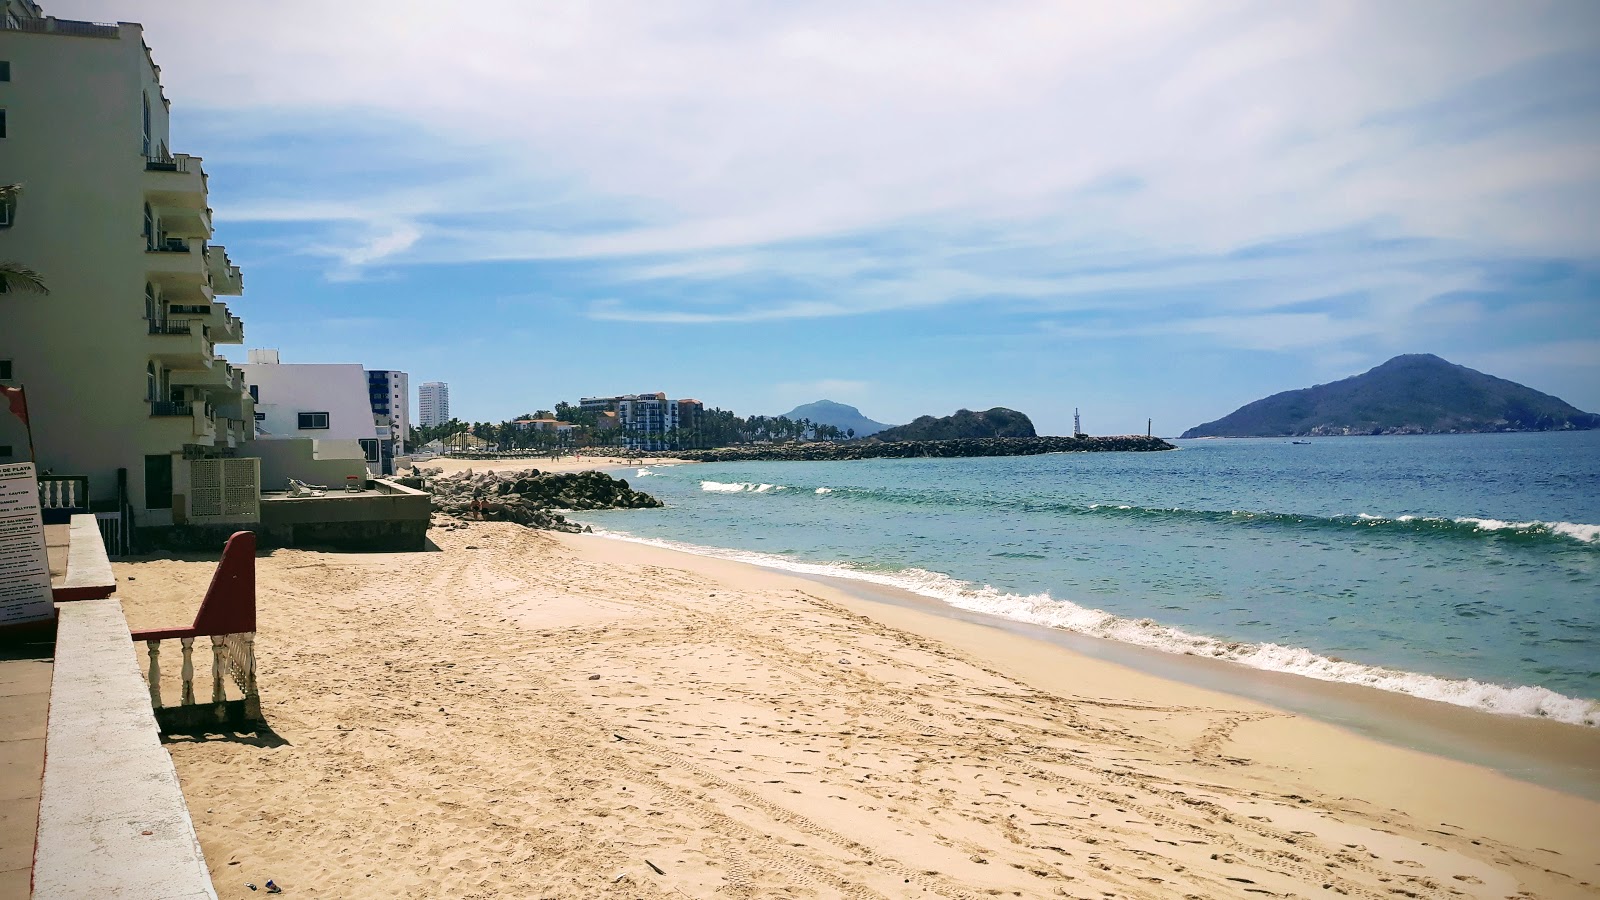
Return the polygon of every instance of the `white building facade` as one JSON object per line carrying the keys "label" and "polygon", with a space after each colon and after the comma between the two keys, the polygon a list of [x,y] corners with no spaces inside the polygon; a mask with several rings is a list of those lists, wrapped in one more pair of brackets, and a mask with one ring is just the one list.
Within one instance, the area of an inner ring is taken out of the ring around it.
{"label": "white building facade", "polygon": [[451,417],[448,383],[439,382],[427,382],[420,385],[418,393],[418,424],[422,427],[433,427],[449,421]]}
{"label": "white building facade", "polygon": [[388,429],[380,445],[380,461],[382,474],[393,474],[392,458],[405,455],[411,425],[408,377],[406,373],[393,370],[367,370],[368,397],[375,420],[380,429]]}
{"label": "white building facade", "polygon": [[[369,396],[367,370],[359,364],[283,364],[276,350],[251,349],[248,364],[239,367],[253,401],[257,451],[264,459],[264,476],[268,489],[283,490],[276,463],[290,458],[317,462],[300,473],[287,461],[284,476],[303,480],[332,479],[326,472],[341,473],[340,480],[356,472],[379,471],[382,442],[388,438],[389,427],[376,424]],[[309,446],[291,450],[280,445],[294,441],[311,442]]]}
{"label": "white building facade", "polygon": [[[39,467],[61,475],[86,476],[91,505],[131,516],[133,526],[257,520],[259,487],[249,485],[253,408],[241,374],[216,353],[216,345],[243,343],[243,324],[222,299],[242,293],[242,274],[213,238],[207,176],[198,157],[171,151],[168,100],[140,26],[45,18],[37,4],[23,0],[0,0],[0,72],[0,181],[25,186],[0,214],[0,256],[36,270],[50,294],[0,294],[0,374],[26,391]],[[0,463],[27,460],[27,436],[13,416],[0,416]],[[228,472],[225,490],[217,485],[218,471]]]}

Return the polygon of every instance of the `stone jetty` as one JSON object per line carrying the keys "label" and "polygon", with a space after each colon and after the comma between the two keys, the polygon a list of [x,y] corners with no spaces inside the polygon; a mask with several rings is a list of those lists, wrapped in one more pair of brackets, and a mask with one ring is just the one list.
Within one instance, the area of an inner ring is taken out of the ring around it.
{"label": "stone jetty", "polygon": [[701,462],[755,461],[820,461],[889,458],[938,458],[1016,456],[1066,452],[1097,452],[1111,451],[1134,452],[1173,450],[1175,446],[1162,439],[1135,435],[1070,437],[1047,436],[1035,437],[1003,437],[941,440],[821,442],[801,444],[745,445],[705,450],[679,451],[675,455],[685,460]]}
{"label": "stone jetty", "polygon": [[648,494],[633,490],[626,481],[599,472],[543,473],[536,469],[507,472],[474,472],[470,469],[448,476],[440,470],[423,468],[414,477],[399,479],[401,483],[431,492],[432,508],[444,527],[449,527],[449,520],[509,521],[532,528],[569,532],[583,532],[584,526],[570,521],[555,510],[587,510],[621,508],[658,508],[664,504]]}

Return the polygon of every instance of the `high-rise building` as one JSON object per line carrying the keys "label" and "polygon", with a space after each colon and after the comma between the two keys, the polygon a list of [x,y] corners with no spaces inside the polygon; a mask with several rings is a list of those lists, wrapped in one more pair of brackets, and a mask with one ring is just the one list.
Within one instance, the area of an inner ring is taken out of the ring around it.
{"label": "high-rise building", "polygon": [[[253,438],[253,405],[239,372],[216,353],[216,345],[243,343],[243,324],[220,298],[242,293],[242,274],[213,237],[208,181],[200,157],[171,151],[168,101],[140,25],[97,23],[48,18],[32,0],[0,0],[0,182],[24,186],[0,198],[4,258],[36,270],[49,296],[12,295],[0,303],[0,373],[25,388],[39,469],[87,477],[87,493],[94,508],[131,513],[137,526],[254,520],[259,514],[259,469],[247,450]],[[0,463],[27,460],[26,435],[12,416],[0,416]]]}
{"label": "high-rise building", "polygon": [[[380,428],[388,428],[388,436],[383,449],[385,459],[404,454],[410,426],[408,376],[404,372],[389,370],[367,370],[367,377],[369,398],[375,419]],[[391,471],[386,464],[385,471]]]}
{"label": "high-rise building", "polygon": [[451,416],[450,411],[448,383],[440,382],[429,382],[419,385],[418,424],[422,427],[430,427],[442,424],[450,420]]}

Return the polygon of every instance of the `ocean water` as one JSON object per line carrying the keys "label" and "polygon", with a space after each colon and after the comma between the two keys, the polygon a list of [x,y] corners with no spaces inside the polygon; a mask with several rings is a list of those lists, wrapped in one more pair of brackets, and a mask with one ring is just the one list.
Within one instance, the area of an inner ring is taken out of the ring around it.
{"label": "ocean water", "polygon": [[1228,659],[1244,665],[1358,684],[1501,713],[1600,725],[1600,432],[1314,439],[1302,446],[1276,439],[1181,441],[1178,452],[1084,453],[989,459],[736,463],[648,467],[623,473],[635,487],[661,497],[667,509],[583,513],[578,518],[611,535],[807,573],[840,576],[904,588],[955,606],[1177,653]]}

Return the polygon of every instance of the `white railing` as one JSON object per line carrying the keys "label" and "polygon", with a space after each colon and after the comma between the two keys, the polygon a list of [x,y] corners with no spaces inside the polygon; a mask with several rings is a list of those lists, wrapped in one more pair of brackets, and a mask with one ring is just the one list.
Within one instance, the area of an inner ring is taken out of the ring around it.
{"label": "white railing", "polygon": [[87,478],[82,476],[47,476],[39,478],[40,505],[44,509],[87,509],[89,504]]}
{"label": "white railing", "polygon": [[[160,650],[161,639],[145,640],[149,662],[147,681],[152,707],[157,710],[208,705],[219,706],[228,702],[224,675],[231,677],[243,701],[245,718],[251,720],[260,719],[254,650],[254,633],[236,633],[211,636],[212,662],[212,690],[209,704],[198,704],[194,690],[193,637],[178,637],[182,652],[181,683],[181,702],[170,707],[163,704],[161,689]],[[225,717],[219,708],[219,719]]]}

